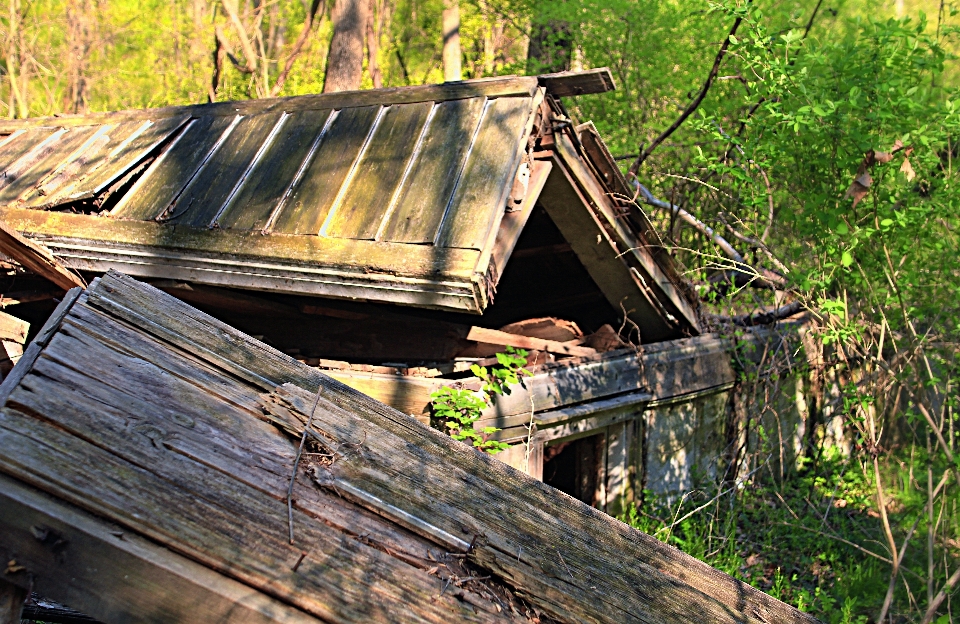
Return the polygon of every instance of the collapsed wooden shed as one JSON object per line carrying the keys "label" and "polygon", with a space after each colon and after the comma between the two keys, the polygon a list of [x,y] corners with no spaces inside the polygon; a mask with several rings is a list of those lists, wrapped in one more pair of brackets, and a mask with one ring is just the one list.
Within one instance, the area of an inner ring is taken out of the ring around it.
{"label": "collapsed wooden shed", "polygon": [[[530,350],[531,380],[488,410],[480,424],[499,427],[498,438],[515,446],[500,458],[612,514],[644,487],[689,487],[688,468],[663,470],[648,463],[655,457],[669,463],[676,454],[648,447],[659,431],[671,439],[680,427],[711,431],[710,452],[717,456],[731,441],[722,424],[723,394],[735,381],[730,341],[701,333],[696,299],[681,279],[592,123],[576,123],[562,104],[562,97],[608,91],[614,86],[607,69],[536,77],[506,77],[427,86],[0,122],[0,219],[90,278],[112,268],[137,276],[358,390],[429,423],[430,392],[454,383],[471,385],[470,364],[486,362],[507,344]],[[676,404],[691,406],[678,425],[656,415]]]}
{"label": "collapsed wooden shed", "polygon": [[15,587],[30,588],[106,622],[493,622],[664,622],[812,623],[816,620],[494,459],[437,432],[152,287],[111,272],[84,291],[75,288],[65,298],[0,387],[0,557],[7,563],[0,580],[0,595]]}

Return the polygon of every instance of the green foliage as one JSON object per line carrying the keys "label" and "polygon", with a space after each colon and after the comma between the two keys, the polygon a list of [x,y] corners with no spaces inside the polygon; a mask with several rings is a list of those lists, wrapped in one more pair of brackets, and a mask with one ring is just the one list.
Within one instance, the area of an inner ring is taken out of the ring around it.
{"label": "green foliage", "polygon": [[466,442],[481,451],[494,454],[507,449],[507,444],[489,438],[498,428],[488,426],[478,430],[473,427],[484,410],[491,404],[493,397],[510,393],[512,385],[522,384],[522,376],[531,374],[525,369],[527,351],[507,346],[505,352],[496,354],[498,365],[491,368],[473,365],[470,370],[482,383],[481,389],[477,391],[461,388],[443,387],[431,394],[432,413],[435,425],[444,430],[454,439]]}

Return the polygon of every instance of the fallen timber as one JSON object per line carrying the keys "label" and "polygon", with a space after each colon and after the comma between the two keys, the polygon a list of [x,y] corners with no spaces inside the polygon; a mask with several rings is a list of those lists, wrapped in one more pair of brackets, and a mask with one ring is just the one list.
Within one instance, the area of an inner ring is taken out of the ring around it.
{"label": "fallen timber", "polygon": [[[365,396],[153,288],[111,272],[84,291],[72,290],[0,388],[0,554],[8,564],[2,575],[3,586],[27,587],[106,623],[134,621],[161,622],[539,621],[544,622],[812,622],[816,620],[594,509]],[[296,464],[291,501],[294,544],[288,538],[287,491]],[[316,443],[296,462],[303,429]]]}

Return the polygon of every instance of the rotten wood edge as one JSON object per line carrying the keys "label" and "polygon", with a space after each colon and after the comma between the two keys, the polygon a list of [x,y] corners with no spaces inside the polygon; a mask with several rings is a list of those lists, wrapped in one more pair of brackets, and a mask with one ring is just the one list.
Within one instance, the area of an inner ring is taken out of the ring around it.
{"label": "rotten wood edge", "polygon": [[106,522],[5,475],[0,475],[0,551],[4,562],[15,561],[16,572],[3,572],[0,579],[36,591],[49,598],[64,603],[104,622],[126,622],[237,623],[317,624],[318,620],[293,607],[160,546],[136,534]]}
{"label": "rotten wood edge", "polygon": [[0,406],[6,403],[8,397],[32,368],[42,350],[59,328],[63,320],[79,297],[84,291],[79,286],[69,290],[33,340],[28,346],[18,362],[0,385]]}

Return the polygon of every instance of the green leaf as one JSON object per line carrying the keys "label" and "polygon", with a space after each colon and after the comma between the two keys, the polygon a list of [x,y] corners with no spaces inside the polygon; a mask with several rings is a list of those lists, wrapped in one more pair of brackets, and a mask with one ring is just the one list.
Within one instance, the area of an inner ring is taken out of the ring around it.
{"label": "green leaf", "polygon": [[841,221],[836,227],[836,232],[841,235],[845,235],[849,233],[849,228],[846,223]]}
{"label": "green leaf", "polygon": [[843,251],[841,262],[844,267],[850,267],[853,263],[853,258],[849,251]]}

